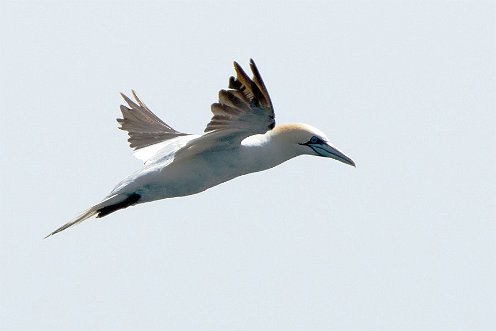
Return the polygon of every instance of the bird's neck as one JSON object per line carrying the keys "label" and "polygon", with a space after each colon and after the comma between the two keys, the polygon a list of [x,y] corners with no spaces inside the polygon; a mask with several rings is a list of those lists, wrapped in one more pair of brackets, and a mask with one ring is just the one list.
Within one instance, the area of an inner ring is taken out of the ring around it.
{"label": "bird's neck", "polygon": [[277,135],[265,134],[263,135],[254,135],[244,140],[242,144],[245,148],[247,154],[247,158],[252,159],[251,163],[254,171],[262,171],[276,166],[286,161],[299,155],[296,150],[293,149],[291,145],[287,143],[284,139],[278,139]]}

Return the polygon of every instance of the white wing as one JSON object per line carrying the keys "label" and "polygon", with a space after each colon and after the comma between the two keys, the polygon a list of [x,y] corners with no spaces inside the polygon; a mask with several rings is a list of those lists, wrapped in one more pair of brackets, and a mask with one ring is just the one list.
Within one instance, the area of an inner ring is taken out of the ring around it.
{"label": "white wing", "polygon": [[177,151],[181,149],[185,146],[191,141],[201,136],[198,135],[186,135],[184,136],[180,136],[139,149],[134,152],[134,156],[141,160],[146,164],[147,164],[162,160],[165,158],[172,157]]}

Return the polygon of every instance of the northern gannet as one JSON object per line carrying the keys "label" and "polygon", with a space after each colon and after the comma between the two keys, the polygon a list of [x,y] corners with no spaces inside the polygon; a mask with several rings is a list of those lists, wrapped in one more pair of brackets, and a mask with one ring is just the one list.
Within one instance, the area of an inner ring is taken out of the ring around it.
{"label": "northern gannet", "polygon": [[212,117],[203,134],[199,135],[183,133],[175,130],[159,118],[141,101],[132,89],[135,102],[121,93],[128,106],[120,105],[123,118],[118,120],[121,129],[128,132],[130,146],[134,151],[135,156],[144,162],[143,168],[122,180],[101,202],[91,207],[74,219],[50,233],[47,237],[56,234],[93,216],[100,218],[120,209],[142,203],[168,198],[186,196],[198,193],[239,176],[269,169],[299,155],[312,155],[332,158],[355,167],[355,162],[330,143],[324,133],[310,125],[298,123],[276,125],[272,103],[261,76],[253,60],[249,60],[253,76],[251,80],[238,63],[233,62],[237,78],[230,77],[228,89],[219,91],[219,101],[211,105]]}

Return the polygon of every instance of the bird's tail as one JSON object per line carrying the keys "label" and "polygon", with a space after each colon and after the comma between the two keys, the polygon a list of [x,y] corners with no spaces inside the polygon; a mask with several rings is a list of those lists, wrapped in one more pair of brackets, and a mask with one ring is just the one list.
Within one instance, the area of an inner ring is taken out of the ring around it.
{"label": "bird's tail", "polygon": [[82,222],[87,219],[92,217],[96,215],[97,218],[103,217],[117,210],[121,209],[126,208],[137,203],[141,196],[135,192],[131,194],[117,194],[109,197],[97,204],[86,210],[81,214],[74,219],[67,223],[63,225],[51,233],[47,235],[44,239],[48,237],[58,233],[66,229]]}

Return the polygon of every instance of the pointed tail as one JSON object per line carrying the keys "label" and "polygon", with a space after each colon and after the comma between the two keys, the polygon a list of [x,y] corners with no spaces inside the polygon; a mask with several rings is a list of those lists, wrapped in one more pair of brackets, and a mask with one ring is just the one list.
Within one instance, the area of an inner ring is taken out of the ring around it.
{"label": "pointed tail", "polygon": [[136,193],[129,194],[117,194],[110,197],[95,205],[88,209],[71,221],[63,225],[43,238],[45,239],[66,229],[82,222],[87,219],[92,217],[96,215],[97,218],[103,217],[111,213],[120,209],[126,208],[137,203],[137,202],[142,196]]}

